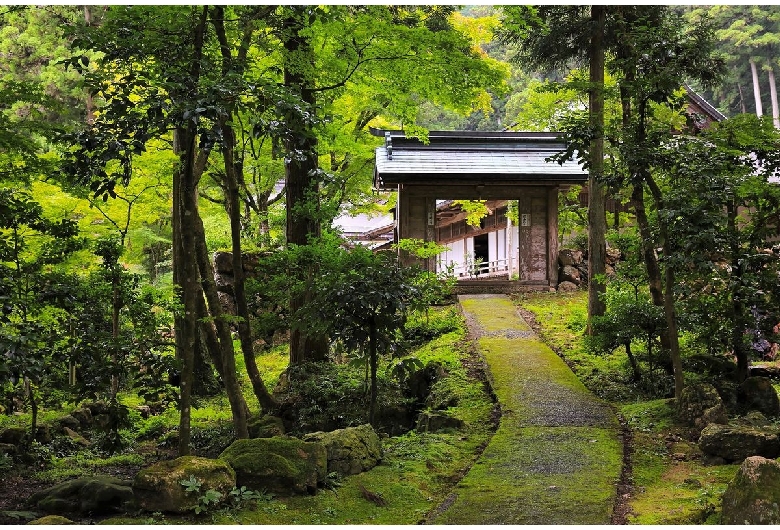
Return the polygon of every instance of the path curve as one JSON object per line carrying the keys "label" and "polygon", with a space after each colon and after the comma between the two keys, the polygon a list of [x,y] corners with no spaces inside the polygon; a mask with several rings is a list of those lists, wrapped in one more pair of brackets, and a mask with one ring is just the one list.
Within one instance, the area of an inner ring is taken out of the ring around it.
{"label": "path curve", "polygon": [[458,298],[470,330],[488,366],[490,380],[502,411],[501,423],[486,449],[429,522],[437,524],[609,524],[622,464],[622,447],[619,437],[619,424],[611,408],[587,390],[563,361],[537,337],[506,295],[463,295]]}

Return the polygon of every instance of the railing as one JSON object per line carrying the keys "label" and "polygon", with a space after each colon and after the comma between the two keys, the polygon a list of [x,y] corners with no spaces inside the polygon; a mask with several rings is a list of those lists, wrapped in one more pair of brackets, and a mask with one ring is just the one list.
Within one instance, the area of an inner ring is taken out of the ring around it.
{"label": "railing", "polygon": [[[458,278],[468,278],[487,277],[508,274],[509,268],[509,259],[502,259],[484,262],[479,261],[475,263],[469,260],[465,263],[452,267],[452,275]],[[438,267],[443,268],[446,267],[440,262]]]}

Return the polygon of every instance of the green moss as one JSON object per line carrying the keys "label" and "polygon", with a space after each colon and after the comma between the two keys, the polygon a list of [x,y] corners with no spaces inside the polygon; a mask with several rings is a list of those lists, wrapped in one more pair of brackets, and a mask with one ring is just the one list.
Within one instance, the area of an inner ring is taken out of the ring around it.
{"label": "green moss", "polygon": [[[604,404],[592,396],[561,359],[548,347],[534,336],[512,333],[529,329],[508,299],[500,298],[463,300],[463,306],[487,336],[479,340],[479,347],[490,369],[493,387],[503,411],[500,427],[479,459],[455,489],[457,497],[452,505],[435,516],[431,522],[439,524],[605,524],[609,521],[622,462],[622,449],[616,434],[617,423]],[[566,414],[576,409],[574,417]]]}
{"label": "green moss", "polygon": [[502,427],[493,438],[483,455],[455,490],[459,500],[432,522],[439,524],[604,524],[608,522],[614,498],[614,485],[620,470],[621,449],[611,429],[560,427],[555,428],[541,427],[518,429]]}
{"label": "green moss", "polygon": [[530,330],[530,328],[523,320],[518,318],[515,306],[509,298],[491,298],[488,304],[483,302],[485,301],[478,298],[468,298],[462,300],[461,303],[464,311],[472,315],[478,322],[483,331],[487,333],[509,329],[520,330]]}
{"label": "green moss", "polygon": [[650,401],[628,404],[620,407],[620,412],[632,430],[639,431],[661,430],[670,428],[674,424],[675,418],[675,412],[672,406],[672,400],[668,399],[659,399]]}

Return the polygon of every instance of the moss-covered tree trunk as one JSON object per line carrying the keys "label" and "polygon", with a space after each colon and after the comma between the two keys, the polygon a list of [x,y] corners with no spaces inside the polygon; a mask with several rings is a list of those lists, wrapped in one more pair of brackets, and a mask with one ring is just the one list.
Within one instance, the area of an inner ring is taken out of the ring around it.
{"label": "moss-covered tree trunk", "polygon": [[195,228],[197,249],[196,258],[201,277],[201,281],[206,299],[209,314],[213,322],[216,332],[221,360],[222,375],[231,409],[235,434],[237,438],[249,438],[247,423],[248,419],[248,408],[237,375],[235,360],[235,351],[230,326],[225,316],[216,287],[213,268],[206,246],[205,233],[202,221],[198,216],[198,222]]}

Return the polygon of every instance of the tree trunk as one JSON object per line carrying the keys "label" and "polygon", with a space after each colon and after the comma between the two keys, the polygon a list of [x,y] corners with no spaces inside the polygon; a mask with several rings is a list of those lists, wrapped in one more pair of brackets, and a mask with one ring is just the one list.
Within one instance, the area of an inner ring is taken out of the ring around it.
{"label": "tree trunk", "polygon": [[650,227],[646,212],[644,200],[644,187],[642,183],[637,183],[633,185],[632,196],[632,202],[640,234],[640,241],[643,259],[648,275],[648,284],[652,302],[656,306],[663,306],[663,293],[661,273]]}
{"label": "tree trunk", "polygon": [[180,157],[179,167],[174,178],[179,180],[179,196],[174,199],[179,210],[179,226],[174,229],[179,231],[178,240],[181,246],[179,256],[182,262],[178,286],[183,308],[182,328],[176,332],[181,335],[181,340],[176,343],[181,349],[177,355],[181,363],[180,395],[179,456],[190,455],[191,420],[191,393],[194,370],[194,351],[197,334],[196,320],[197,304],[195,297],[200,291],[198,283],[198,273],[194,262],[193,219],[195,214],[193,207],[196,192],[192,174],[195,145],[195,135],[192,126],[187,129],[177,129],[174,134],[174,150]]}
{"label": "tree trunk", "polygon": [[733,235],[737,230],[737,221],[738,209],[734,201],[729,201],[726,208],[728,232],[732,234],[730,246],[732,277],[730,283],[737,292],[731,295],[732,331],[730,340],[732,350],[737,361],[736,382],[741,383],[749,376],[749,353],[746,348],[744,334],[748,326],[744,319],[745,308],[742,298],[742,265],[740,261],[740,250]]}
{"label": "tree trunk", "polygon": [[[640,244],[643,260],[648,276],[648,285],[651,296],[652,303],[660,308],[664,305],[663,285],[661,272],[656,251],[656,247],[645,208],[644,189],[644,184],[650,177],[648,169],[630,157],[628,163],[633,182],[631,199],[640,235]],[[624,131],[632,131],[632,109],[630,92],[626,86],[621,86],[620,90],[622,106],[622,120]],[[633,130],[634,144],[638,146],[646,143],[646,103],[640,103],[638,110],[639,117]],[[668,333],[661,332],[660,336],[662,348],[666,351],[670,351]],[[633,71],[624,74],[629,85],[635,78]],[[668,372],[673,372],[670,362]]]}
{"label": "tree trunk", "polygon": [[[208,346],[206,342],[206,338],[202,332],[203,326],[199,322],[194,354],[194,363],[193,394],[197,396],[213,396],[220,392],[220,387],[215,378],[212,366],[207,360],[205,356],[208,351]],[[201,317],[201,305],[202,297],[200,297],[198,303],[198,322]]]}
{"label": "tree trunk", "polygon": [[377,335],[376,324],[372,322],[370,325],[369,336],[369,358],[371,374],[370,404],[369,415],[369,423],[376,428],[375,420],[376,412],[377,390],[377,366],[378,362],[376,345]]}
{"label": "tree trunk", "polygon": [[736,84],[738,89],[740,105],[741,110],[743,114],[747,114],[747,110],[746,106],[742,89],[741,83],[737,82]]}
{"label": "tree trunk", "polygon": [[603,279],[606,269],[606,245],[605,241],[606,229],[606,187],[600,181],[603,173],[604,137],[604,70],[605,52],[603,43],[605,20],[605,6],[591,6],[592,31],[590,45],[590,69],[589,120],[595,136],[590,143],[590,152],[588,218],[588,251],[589,255],[588,278],[588,318],[604,315],[606,308],[603,296],[606,291],[606,285]]}
{"label": "tree trunk", "polygon": [[[202,296],[199,284],[199,277],[195,259],[195,234],[197,211],[197,186],[195,175],[196,130],[194,124],[190,122],[186,127],[177,127],[174,133],[174,152],[179,155],[179,163],[173,177],[180,182],[177,188],[179,195],[174,197],[174,209],[179,209],[178,224],[172,229],[179,232],[178,239],[180,247],[178,256],[181,262],[180,274],[177,285],[182,299],[183,315],[181,322],[181,329],[176,332],[181,334],[181,340],[176,344],[180,349],[177,353],[182,365],[180,391],[180,413],[178,450],[181,457],[191,454],[191,393],[194,369],[194,350],[197,337],[197,296]],[[193,30],[193,53],[189,81],[194,92],[199,80],[208,9],[204,6]]]}
{"label": "tree trunk", "polygon": [[625,349],[632,371],[632,377],[631,382],[638,383],[641,379],[641,372],[637,361],[631,349],[631,342],[627,341],[624,345]]}
{"label": "tree trunk", "polygon": [[774,126],[775,128],[780,129],[780,110],[778,107],[778,99],[777,95],[776,82],[773,68],[770,66],[768,69],[768,73],[770,90],[770,94],[772,109],[772,114]]}
{"label": "tree trunk", "polygon": [[[659,226],[663,252],[667,259],[665,268],[664,308],[669,344],[669,351],[675,383],[675,398],[680,399],[684,386],[684,378],[680,352],[676,313],[674,302],[674,287],[675,279],[673,265],[669,259],[671,255],[671,243],[666,222],[659,219]],[[663,210],[663,199],[660,189],[650,175],[647,175],[647,182],[653,196],[656,208],[659,213]]]}
{"label": "tree trunk", "polygon": [[751,69],[753,84],[754,97],[756,110],[756,116],[761,117],[763,113],[761,98],[761,93],[757,68],[755,61],[751,58],[749,61]]}
{"label": "tree trunk", "polygon": [[224,383],[225,377],[219,341],[217,337],[216,330],[212,322],[204,298],[200,297],[198,300],[198,320],[200,324],[199,329],[201,340],[214,368],[217,372]]}
{"label": "tree trunk", "polygon": [[246,297],[241,241],[241,217],[238,181],[236,174],[242,170],[239,163],[235,160],[235,149],[236,141],[234,130],[229,126],[223,126],[223,135],[222,150],[225,169],[226,188],[228,209],[231,229],[233,273],[233,286],[237,315],[239,319],[237,324],[241,347],[247,371],[255,394],[263,411],[267,413],[275,407],[276,403],[264,384],[255,359],[252,343],[251,331],[249,325],[249,312]]}
{"label": "tree trunk", "polygon": [[[90,125],[94,123],[95,117],[95,107],[93,95],[88,89],[86,92],[86,114],[85,119],[86,123]],[[83,6],[84,18],[86,26],[89,27],[93,25],[93,16],[91,10],[92,6],[87,5]]]}
{"label": "tree trunk", "polygon": [[[319,181],[316,175],[318,167],[317,152],[317,140],[311,125],[304,120],[300,113],[293,111],[288,117],[288,125],[294,132],[285,143],[287,154],[285,165],[287,211],[286,232],[287,245],[308,245],[310,237],[320,236],[319,205]],[[306,73],[313,70],[313,54],[308,38],[299,34],[304,27],[300,19],[305,14],[299,6],[290,8],[294,12],[285,19],[285,49],[288,59],[284,67],[284,84],[292,92],[298,94],[309,112],[315,112],[316,97]],[[290,337],[290,364],[297,364],[310,360],[325,360],[327,353],[327,344],[323,337],[311,336],[299,329],[292,329]],[[305,285],[302,293],[291,296],[290,311],[293,315],[311,299],[311,280],[315,272],[312,264],[300,279]]]}
{"label": "tree trunk", "polygon": [[236,437],[242,439],[249,437],[247,424],[248,418],[248,408],[238,379],[235,361],[235,352],[230,327],[223,310],[216,287],[213,268],[206,248],[205,233],[202,220],[198,217],[195,235],[197,249],[196,254],[197,265],[200,271],[203,291],[205,295],[209,313],[214,323],[220,351],[222,368],[222,375],[231,409]]}

